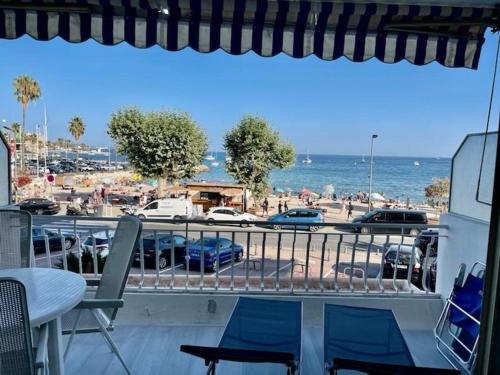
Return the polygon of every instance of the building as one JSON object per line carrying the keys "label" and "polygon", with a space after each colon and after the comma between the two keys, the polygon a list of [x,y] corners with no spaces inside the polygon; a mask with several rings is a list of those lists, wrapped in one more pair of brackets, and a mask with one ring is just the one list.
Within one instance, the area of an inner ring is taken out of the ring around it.
{"label": "building", "polygon": [[248,199],[246,185],[215,182],[198,182],[194,183],[187,183],[185,187],[192,195],[193,204],[202,205],[205,212],[211,207],[215,207],[223,204],[230,207],[236,207],[243,211],[246,211],[246,199]]}
{"label": "building", "polygon": [[11,164],[11,154],[9,144],[7,140],[4,135],[0,131],[0,206],[7,205],[11,203],[12,194],[11,189],[12,184],[11,181],[11,175],[12,171]]}

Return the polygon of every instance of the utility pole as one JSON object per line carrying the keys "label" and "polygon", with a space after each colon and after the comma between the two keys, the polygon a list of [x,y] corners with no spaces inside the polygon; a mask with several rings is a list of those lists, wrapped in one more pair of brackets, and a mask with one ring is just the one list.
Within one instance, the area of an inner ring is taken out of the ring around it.
{"label": "utility pole", "polygon": [[373,147],[374,141],[377,137],[378,139],[378,134],[372,134],[371,139],[370,158],[370,162],[369,181],[369,187],[368,206],[368,212],[372,211],[371,210],[371,205],[372,187],[373,167]]}

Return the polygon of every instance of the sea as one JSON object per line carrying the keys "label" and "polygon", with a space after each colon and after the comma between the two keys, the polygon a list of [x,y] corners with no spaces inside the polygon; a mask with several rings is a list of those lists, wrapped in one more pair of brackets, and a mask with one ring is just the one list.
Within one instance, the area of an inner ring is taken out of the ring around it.
{"label": "sea", "polygon": [[[304,154],[298,154],[294,166],[281,170],[273,170],[270,174],[270,183],[272,188],[279,190],[297,192],[305,188],[318,193],[323,193],[325,185],[333,185],[336,196],[355,194],[359,191],[367,192],[369,188],[369,171],[370,161],[368,156],[308,154],[312,162],[308,164],[301,162],[308,156]],[[450,176],[451,168],[451,158],[423,157],[373,156],[373,175],[372,192],[382,193],[387,198],[398,199],[405,202],[409,199],[411,203],[425,203],[425,187],[432,183],[433,178]],[[233,178],[226,173],[224,168],[225,156],[224,152],[212,152],[219,164],[218,166],[212,166],[212,161],[204,160],[209,170],[199,174],[192,180],[199,181],[235,182]],[[125,159],[122,155],[118,155],[112,150],[110,160],[124,161]],[[108,159],[107,156],[85,156],[92,159]]]}
{"label": "sea", "polygon": [[[369,188],[369,170],[370,162],[369,157],[347,155],[328,155],[310,154],[311,163],[307,164],[302,162],[307,156],[299,154],[294,165],[285,169],[272,171],[270,175],[270,183],[274,189],[297,192],[305,188],[321,194],[326,185],[333,185],[336,196],[355,194],[359,191],[367,192]],[[405,201],[409,199],[411,203],[425,203],[425,187],[432,183],[433,177],[445,177],[450,176],[451,168],[451,158],[417,157],[373,156],[373,171],[372,192],[382,193],[387,198],[392,198]],[[220,164],[216,167],[212,166],[210,161],[204,161],[211,170],[199,174],[195,179],[213,181],[234,182],[232,178],[225,172],[224,163],[224,153],[218,153],[216,157]]]}

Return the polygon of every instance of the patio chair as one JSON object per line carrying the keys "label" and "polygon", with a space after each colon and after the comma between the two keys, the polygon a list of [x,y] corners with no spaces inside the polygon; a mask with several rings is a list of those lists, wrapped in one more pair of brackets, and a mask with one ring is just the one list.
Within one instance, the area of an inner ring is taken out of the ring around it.
{"label": "patio chair", "polygon": [[237,302],[217,347],[212,347],[185,345],[180,346],[181,351],[204,359],[208,374],[215,375],[216,365],[220,360],[254,363],[274,363],[286,365],[287,374],[294,374],[299,370],[301,356],[302,302],[247,298],[240,297]]}
{"label": "patio chair", "polygon": [[332,374],[342,373],[342,370],[356,371],[373,375],[418,375],[431,375],[460,374],[456,370],[416,367],[412,357],[392,310],[326,304],[324,308],[324,352],[325,372]]}
{"label": "patio chair", "polygon": [[465,266],[463,263],[460,267],[453,288],[447,300],[434,331],[437,348],[450,364],[456,368],[461,367],[466,373],[472,373],[475,362],[479,337],[480,323],[480,319],[483,291],[483,280],[485,268],[485,264],[477,261],[473,265],[464,282]]}
{"label": "patio chair", "polygon": [[42,325],[38,331],[37,346],[35,350],[32,345],[32,331],[30,326],[25,287],[21,282],[12,278],[0,278],[0,374],[5,375],[34,374],[38,373],[45,374],[47,370],[47,353],[48,329],[46,324]]}
{"label": "patio chair", "polygon": [[119,308],[123,306],[122,298],[134,254],[139,245],[142,226],[141,220],[131,216],[124,216],[119,221],[114,237],[100,280],[87,280],[88,286],[98,286],[93,299],[85,299],[70,312],[64,315],[62,320],[63,334],[70,334],[64,357],[66,357],[75,334],[100,332],[129,375],[130,371],[118,348],[108,332],[113,330],[113,324]]}
{"label": "patio chair", "polygon": [[5,268],[9,268],[30,267],[33,259],[32,254],[31,232],[32,224],[32,220],[29,212],[17,210],[5,210],[0,210],[0,269]]}

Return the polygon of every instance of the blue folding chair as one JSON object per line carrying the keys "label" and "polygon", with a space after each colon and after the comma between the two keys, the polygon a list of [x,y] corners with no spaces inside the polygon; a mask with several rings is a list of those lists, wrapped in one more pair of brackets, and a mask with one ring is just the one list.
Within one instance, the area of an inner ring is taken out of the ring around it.
{"label": "blue folding chair", "polygon": [[379,309],[326,304],[324,310],[324,352],[325,372],[332,374],[340,373],[345,370],[355,371],[372,375],[389,375],[404,374],[415,375],[419,374],[432,375],[459,374],[454,370],[416,367],[412,357],[392,310]]}
{"label": "blue folding chair", "polygon": [[434,331],[435,339],[436,337],[437,348],[453,367],[457,368],[461,368],[466,372],[471,374],[474,368],[479,337],[480,323],[480,319],[483,291],[483,280],[485,268],[485,264],[480,262],[475,262],[464,282],[465,264],[461,265],[453,288],[447,300]]}
{"label": "blue folding chair", "polygon": [[207,374],[214,375],[217,363],[221,360],[240,362],[259,363],[273,363],[282,364],[287,367],[287,374],[293,374],[300,369],[302,322],[302,302],[247,298],[240,297],[237,302],[217,347],[211,347],[184,345],[180,346],[181,351],[204,359],[207,370]]}

